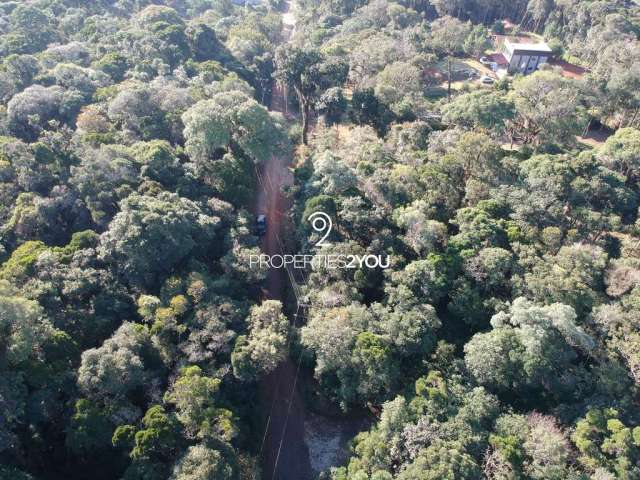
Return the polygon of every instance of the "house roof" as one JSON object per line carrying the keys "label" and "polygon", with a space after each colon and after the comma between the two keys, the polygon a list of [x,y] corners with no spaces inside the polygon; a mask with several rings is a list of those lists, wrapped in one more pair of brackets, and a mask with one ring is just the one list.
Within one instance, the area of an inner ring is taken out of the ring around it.
{"label": "house roof", "polygon": [[535,43],[520,43],[512,42],[508,39],[505,39],[504,45],[512,55],[515,52],[540,53],[544,53],[548,54],[553,53],[551,49],[545,42]]}

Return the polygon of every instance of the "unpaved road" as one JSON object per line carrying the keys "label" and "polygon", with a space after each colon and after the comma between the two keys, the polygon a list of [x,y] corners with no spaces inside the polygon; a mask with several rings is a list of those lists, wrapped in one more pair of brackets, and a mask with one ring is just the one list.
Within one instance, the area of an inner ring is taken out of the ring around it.
{"label": "unpaved road", "polygon": [[[288,357],[276,370],[262,380],[260,387],[263,408],[268,409],[269,417],[265,420],[264,443],[262,451],[263,480],[309,480],[313,479],[308,450],[304,440],[305,410],[297,386],[297,371],[299,366]],[[268,227],[261,246],[264,253],[270,255],[283,254],[284,243],[282,237],[285,216],[291,204],[282,193],[282,187],[293,184],[293,177],[288,167],[292,159],[285,155],[281,156],[274,155],[265,163],[260,166],[255,211],[266,215]],[[266,295],[268,299],[283,300],[285,283],[288,281],[285,270],[270,269],[267,276]],[[285,41],[289,39],[295,27],[295,19],[289,11],[290,1],[283,17],[284,29],[283,36]],[[274,90],[270,110],[285,113],[285,104],[282,91],[277,86]]]}

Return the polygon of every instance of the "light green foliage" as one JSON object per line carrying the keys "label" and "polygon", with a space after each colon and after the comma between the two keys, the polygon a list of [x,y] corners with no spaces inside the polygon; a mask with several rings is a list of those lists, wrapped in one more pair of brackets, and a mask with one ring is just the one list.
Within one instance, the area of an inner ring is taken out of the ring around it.
{"label": "light green foliage", "polygon": [[[295,0],[284,18],[285,0],[240,3],[232,0],[116,1],[23,0],[0,3],[0,250],[0,479],[236,480],[260,477],[259,459],[277,456],[278,438],[262,435],[272,388],[289,393],[283,361],[301,354],[295,407],[291,409],[279,464],[283,478],[290,476],[289,446],[306,443],[315,460],[337,440],[309,441],[306,422],[330,418],[341,432],[361,431],[322,479],[345,480],[606,480],[639,478],[640,297],[639,196],[640,57],[637,4],[628,1],[474,0]],[[296,301],[287,286],[277,300],[263,301],[267,270],[252,268],[248,256],[270,251],[275,232],[289,254],[378,255],[388,267],[296,270]],[[488,38],[489,25],[496,34],[547,42],[556,57],[529,75],[508,75],[491,86],[471,77],[479,58],[501,50],[502,37]],[[255,234],[254,215],[265,205],[256,171],[270,161],[267,182],[284,195],[263,246]],[[318,236],[305,219],[320,209],[334,221],[328,247],[315,248]],[[295,179],[284,190],[272,168]],[[279,432],[283,416],[271,415],[268,428]],[[282,312],[297,312],[295,328]],[[288,143],[301,132],[303,146]]]}
{"label": "light green foliage", "polygon": [[216,94],[212,99],[201,101],[184,113],[182,120],[185,125],[186,150],[195,162],[204,166],[209,162],[216,160],[217,150],[239,148],[241,152],[249,156],[254,162],[258,163],[266,160],[273,151],[278,133],[275,123],[267,110],[255,101],[239,91]]}
{"label": "light green foliage", "polygon": [[375,94],[381,101],[389,105],[396,114],[401,115],[407,110],[413,109],[423,96],[423,89],[420,69],[410,64],[403,62],[398,62],[386,66],[378,75],[376,81]]}
{"label": "light green foliage", "polygon": [[282,314],[282,306],[279,301],[267,300],[260,305],[253,307],[247,321],[248,335],[238,337],[232,356],[232,362],[235,376],[242,379],[254,379],[259,376],[273,371],[285,357],[288,353],[289,320]]}
{"label": "light green foliage", "polygon": [[640,173],[640,131],[633,128],[624,128],[619,130],[605,142],[604,146],[599,150],[599,155],[609,166],[623,175],[629,183],[634,181]]}
{"label": "light green foliage", "polygon": [[353,454],[346,469],[333,471],[332,479],[389,478],[407,479],[420,478],[434,479],[439,478],[480,478],[480,466],[471,452],[482,451],[487,441],[484,431],[492,423],[499,410],[498,401],[481,388],[469,390],[456,380],[446,381],[438,370],[431,370],[428,375],[419,379],[415,385],[415,393],[407,397],[398,397],[384,404],[379,420],[370,431],[361,433],[355,439]]}
{"label": "light green foliage", "polygon": [[445,294],[448,284],[448,268],[444,257],[438,254],[430,253],[425,260],[418,260],[408,264],[402,271],[392,272],[391,281],[388,288],[389,303],[399,305],[410,305],[414,303],[437,303]]}
{"label": "light green foliage", "polygon": [[221,380],[204,376],[201,369],[196,366],[184,367],[172,388],[165,396],[165,402],[175,405],[177,411],[176,418],[182,425],[188,437],[221,439],[225,441],[231,441],[236,432],[229,410],[215,407]]}
{"label": "light green foliage", "polygon": [[8,282],[1,280],[0,285],[0,329],[4,338],[2,355],[8,365],[17,366],[32,359],[38,359],[42,354],[42,347],[48,336],[53,334],[53,328],[46,318],[42,309],[37,302],[17,296],[15,291]]}
{"label": "light green foliage", "polygon": [[547,71],[538,71],[530,75],[517,79],[514,83],[514,88],[511,96],[516,108],[517,116],[515,123],[515,131],[524,138],[524,142],[537,146],[544,144],[571,144],[574,140],[573,136],[579,133],[585,122],[584,112],[580,105],[580,94],[579,89],[574,80],[564,78],[555,72]]}
{"label": "light green foliage", "polygon": [[631,479],[639,474],[637,463],[640,452],[640,427],[631,428],[626,426],[619,418],[619,413],[614,409],[592,409],[588,411],[585,417],[577,422],[572,438],[580,452],[579,461],[592,472],[602,469],[609,474],[622,479]]}
{"label": "light green foliage", "polygon": [[341,62],[326,60],[322,54],[316,49],[294,47],[283,45],[276,50],[274,62],[276,67],[275,78],[282,84],[291,88],[296,95],[300,107],[302,126],[302,135],[301,140],[303,144],[308,144],[309,114],[315,103],[325,90],[340,84],[345,80],[349,66]]}
{"label": "light green foliage", "polygon": [[507,391],[513,388],[529,387],[535,389],[543,388],[552,383],[562,390],[564,381],[569,383],[577,351],[588,353],[596,346],[594,340],[577,325],[575,312],[571,307],[558,303],[543,307],[539,307],[523,298],[514,301],[508,312],[500,312],[492,317],[491,322],[493,329],[489,332],[476,334],[465,346],[465,362],[470,371],[479,383],[497,391]]}
{"label": "light green foliage", "polygon": [[482,129],[487,132],[498,134],[502,133],[506,127],[507,122],[513,118],[515,113],[515,108],[512,102],[509,98],[499,93],[485,90],[479,90],[474,92],[463,94],[458,96],[445,106],[443,119],[448,122],[467,128]]}
{"label": "light green foliage", "polygon": [[602,279],[603,271],[607,262],[607,256],[600,248],[576,244],[569,246],[563,246],[555,256],[548,255],[543,260],[535,263],[530,274],[525,275],[526,286],[536,299],[545,303],[560,302],[572,306],[577,312],[587,312],[599,303],[601,297],[598,292]]}
{"label": "light green foliage", "polygon": [[[327,308],[316,312],[301,332],[302,344],[315,353],[316,360],[315,375],[322,382],[326,382],[326,389],[345,406],[351,403],[362,402],[367,399],[384,399],[389,388],[396,383],[401,360],[405,359],[409,362],[431,352],[434,346],[434,331],[441,326],[434,309],[428,305],[417,305],[410,309],[408,305],[394,310],[376,303],[369,309],[359,305],[353,304],[347,307]],[[330,379],[336,375],[339,385],[333,385]]]}
{"label": "light green foliage", "polygon": [[407,480],[411,479],[420,480],[452,479],[471,480],[480,479],[480,467],[471,456],[465,453],[458,444],[450,442],[437,442],[424,449],[419,455],[397,478],[400,480]]}
{"label": "light green foliage", "polygon": [[177,463],[169,480],[231,480],[233,477],[233,471],[231,467],[224,459],[219,451],[207,447],[203,445],[195,445],[190,447],[185,454]]}
{"label": "light green foliage", "polygon": [[394,218],[397,224],[406,231],[404,237],[405,241],[417,254],[424,255],[435,251],[445,243],[447,236],[447,227],[442,223],[428,218],[428,205],[423,200],[419,200],[406,207],[398,208],[394,213]]}
{"label": "light green foliage", "polygon": [[125,322],[110,339],[106,340],[101,347],[87,350],[82,355],[82,361],[78,371],[78,385],[83,393],[93,401],[99,401],[108,405],[113,404],[126,403],[132,393],[146,385],[154,376],[154,368],[158,368],[158,359],[147,328],[143,326]]}
{"label": "light green foliage", "polygon": [[160,460],[166,455],[175,450],[177,439],[177,427],[173,418],[159,405],[154,405],[147,410],[142,420],[142,424],[143,428],[137,431],[134,438],[135,443],[131,453],[132,459],[139,461]]}

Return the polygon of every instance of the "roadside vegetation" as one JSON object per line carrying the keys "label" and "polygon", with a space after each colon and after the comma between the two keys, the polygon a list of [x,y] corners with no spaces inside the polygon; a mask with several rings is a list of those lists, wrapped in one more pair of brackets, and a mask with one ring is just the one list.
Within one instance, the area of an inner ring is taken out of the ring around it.
{"label": "roadside vegetation", "polygon": [[[373,411],[378,420],[353,440],[349,461],[324,476],[333,480],[546,479],[631,479],[640,475],[640,420],[638,413],[638,281],[640,274],[638,218],[640,142],[637,87],[639,76],[638,8],[621,2],[300,2],[296,48],[322,59],[318,72],[336,64],[348,73],[343,84],[318,95],[317,122],[308,146],[298,151],[295,225],[303,225],[310,212],[321,210],[333,216],[333,243],[319,252],[390,255],[392,266],[386,270],[325,270],[308,272],[303,285],[307,321],[298,334],[303,360],[316,379],[308,395],[313,409],[325,410],[327,398],[348,416]],[[490,35],[507,30],[523,36],[529,28],[553,45],[555,52],[588,68],[582,76],[572,78],[550,65],[528,76],[508,77],[488,86],[457,72],[496,48]],[[593,125],[609,126],[608,137],[591,149],[575,140]],[[299,228],[299,251],[317,251],[310,229]]]}

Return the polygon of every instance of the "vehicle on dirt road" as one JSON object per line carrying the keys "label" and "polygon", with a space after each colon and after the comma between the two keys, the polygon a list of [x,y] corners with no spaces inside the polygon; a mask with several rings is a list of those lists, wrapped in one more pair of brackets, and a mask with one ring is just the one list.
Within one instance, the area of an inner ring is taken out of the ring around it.
{"label": "vehicle on dirt road", "polygon": [[256,217],[254,229],[257,236],[263,236],[266,234],[267,228],[267,219],[265,215],[261,214]]}

